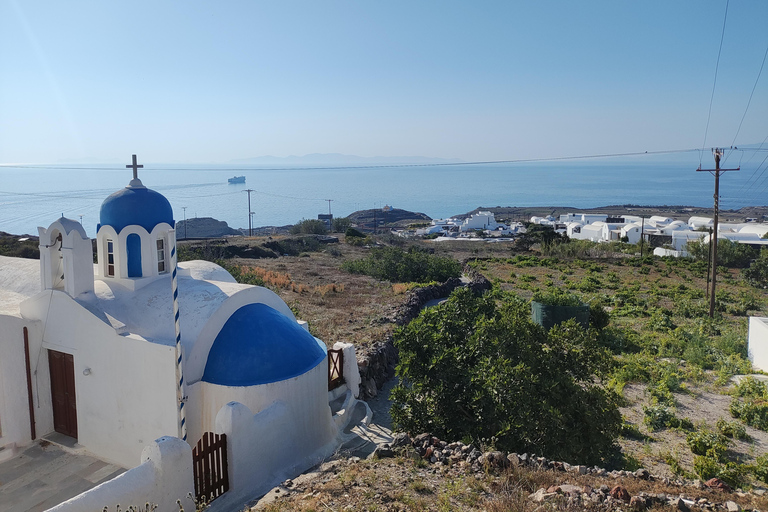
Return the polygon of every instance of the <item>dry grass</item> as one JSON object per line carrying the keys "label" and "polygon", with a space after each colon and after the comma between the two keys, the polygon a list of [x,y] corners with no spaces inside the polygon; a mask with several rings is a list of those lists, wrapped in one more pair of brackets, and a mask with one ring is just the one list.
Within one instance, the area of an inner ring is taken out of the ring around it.
{"label": "dry grass", "polygon": [[[371,461],[336,460],[325,464],[331,470],[321,470],[313,477],[305,479],[283,492],[278,500],[256,508],[266,512],[340,510],[371,511],[461,511],[524,512],[539,510],[605,510],[604,506],[587,502],[568,503],[564,500],[550,503],[544,508],[528,499],[528,495],[540,488],[568,484],[597,489],[604,485],[610,488],[621,484],[632,496],[642,492],[675,496],[683,495],[690,499],[704,498],[713,502],[735,501],[744,508],[765,510],[768,505],[768,498],[751,495],[741,496],[708,489],[702,490],[665,484],[661,481],[648,481],[631,478],[612,478],[515,467],[499,472],[476,472],[463,462],[449,466],[426,465],[421,461],[400,458]],[[656,506],[653,510],[667,510],[667,507]]]}
{"label": "dry grass", "polygon": [[[395,310],[406,296],[396,294],[388,283],[383,283],[367,276],[350,274],[339,269],[343,260],[364,257],[367,249],[340,243],[327,246],[326,250],[304,254],[300,256],[282,256],[278,258],[253,260],[238,259],[236,263],[258,276],[290,306],[299,318],[308,322],[312,333],[330,346],[339,341],[355,343],[358,347],[365,348],[385,339],[394,328],[393,319]],[[263,239],[255,238],[252,243],[264,243]]]}

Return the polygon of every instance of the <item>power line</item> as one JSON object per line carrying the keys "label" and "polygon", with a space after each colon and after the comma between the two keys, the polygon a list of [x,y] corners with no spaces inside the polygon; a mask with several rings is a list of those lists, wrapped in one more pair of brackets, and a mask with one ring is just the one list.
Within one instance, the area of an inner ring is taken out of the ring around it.
{"label": "power line", "polygon": [[748,100],[746,107],[731,145],[734,145],[738,136],[748,111],[757,85],[759,81],[765,63],[768,56],[768,44],[757,76]]}
{"label": "power line", "polygon": [[[495,160],[460,162],[416,163],[385,164],[326,166],[318,166],[296,167],[291,166],[275,167],[216,167],[200,168],[173,167],[166,169],[154,169],[155,172],[164,170],[181,171],[220,171],[224,172],[243,171],[274,171],[297,170],[331,170],[418,167],[462,166],[544,162],[624,157],[699,152],[704,149],[681,149],[650,151],[642,151],[619,153],[605,153],[586,155],[578,155],[521,159]],[[0,164],[0,168],[39,169],[64,170],[122,170],[118,168],[94,167],[67,167],[52,165]]]}
{"label": "power line", "polygon": [[[709,125],[711,118],[711,114],[718,73],[720,59],[724,37],[729,3],[729,0],[727,0],[724,16],[720,42],[714,75],[713,86],[710,101],[708,114],[703,144],[702,145],[702,151],[706,146]],[[703,155],[704,154],[700,154],[700,166]]]}

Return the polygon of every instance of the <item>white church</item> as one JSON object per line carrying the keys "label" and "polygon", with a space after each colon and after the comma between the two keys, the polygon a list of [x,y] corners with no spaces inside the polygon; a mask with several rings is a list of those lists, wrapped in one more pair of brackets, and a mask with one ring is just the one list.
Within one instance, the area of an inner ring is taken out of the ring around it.
{"label": "white church", "polygon": [[[125,496],[156,496],[172,504],[194,489],[191,450],[206,432],[228,436],[226,476],[230,490],[214,502],[232,502],[265,492],[278,482],[300,473],[333,452],[345,439],[344,429],[357,403],[359,376],[352,345],[334,346],[343,352],[347,385],[329,396],[327,348],[274,292],[262,287],[239,284],[222,267],[202,260],[176,264],[175,221],[170,203],[163,195],[142,185],[134,155],[133,177],[128,186],[107,197],[101,205],[94,258],[92,241],[78,222],[62,217],[46,228],[39,228],[40,261],[0,256],[0,460],[10,457],[37,439],[50,435],[70,438],[77,448],[131,470],[55,510],[81,510]],[[335,398],[344,405],[335,415],[328,402]]]}

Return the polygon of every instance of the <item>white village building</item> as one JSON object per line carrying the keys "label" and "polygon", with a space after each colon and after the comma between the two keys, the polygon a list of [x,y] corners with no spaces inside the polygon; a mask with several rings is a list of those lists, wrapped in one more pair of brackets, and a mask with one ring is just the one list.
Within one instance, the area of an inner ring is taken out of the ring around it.
{"label": "white village building", "polygon": [[[296,475],[338,448],[358,392],[359,376],[352,346],[343,346],[347,379],[345,408],[334,416],[329,405],[328,352],[323,342],[313,337],[280,297],[266,288],[237,283],[227,271],[211,262],[195,261],[175,264],[176,241],[172,208],[166,197],[145,187],[137,176],[134,160],[134,178],[127,187],[107,197],[102,204],[97,232],[95,265],[92,243],[79,223],[62,217],[39,231],[40,261],[0,257],[0,459],[10,457],[37,438],[52,434],[72,437],[82,450],[131,470],[94,490],[100,500],[137,491],[142,504],[153,494],[145,489],[148,478],[136,476],[146,464],[159,464],[160,453],[173,460],[173,473],[192,471],[191,449],[206,432],[228,435],[229,492],[217,500],[234,502],[265,492],[278,482]],[[181,488],[153,483],[160,509],[175,509],[175,499],[184,498],[193,482],[192,472],[175,477]],[[84,510],[84,503],[76,500],[60,510]]]}

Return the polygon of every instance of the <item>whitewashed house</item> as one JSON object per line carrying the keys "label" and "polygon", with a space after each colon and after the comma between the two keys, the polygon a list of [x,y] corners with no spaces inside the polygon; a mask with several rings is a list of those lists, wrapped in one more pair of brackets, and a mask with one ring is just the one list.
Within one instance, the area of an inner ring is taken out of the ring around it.
{"label": "whitewashed house", "polygon": [[644,234],[642,225],[637,223],[631,223],[625,224],[620,228],[620,238],[623,239],[626,237],[627,243],[634,244],[638,243],[640,239],[642,234]]}
{"label": "whitewashed house", "polygon": [[[76,440],[76,446],[102,459],[139,471],[151,453],[174,453],[166,459],[185,459],[204,432],[228,435],[230,492],[224,495],[235,501],[267,490],[282,479],[294,476],[338,448],[347,419],[332,414],[329,404],[327,350],[274,292],[262,287],[238,284],[226,270],[211,262],[195,261],[179,264],[174,288],[176,238],[172,208],[165,196],[146,188],[135,174],[129,185],[104,199],[96,236],[97,257],[94,265],[92,243],[79,223],[63,217],[40,229],[40,262],[0,256],[0,457],[10,457],[37,437],[58,434]],[[347,356],[350,376],[346,412],[353,406],[359,378],[353,351]],[[147,482],[130,471],[115,485],[124,491],[131,481]],[[167,439],[186,437],[187,454]],[[82,510],[83,504],[76,501],[61,510]],[[171,505],[187,494],[168,496]],[[192,474],[179,480],[191,486]]]}
{"label": "whitewashed house", "polygon": [[702,228],[712,228],[714,225],[714,219],[705,217],[691,216],[688,220],[688,224],[692,230],[696,230]]}

